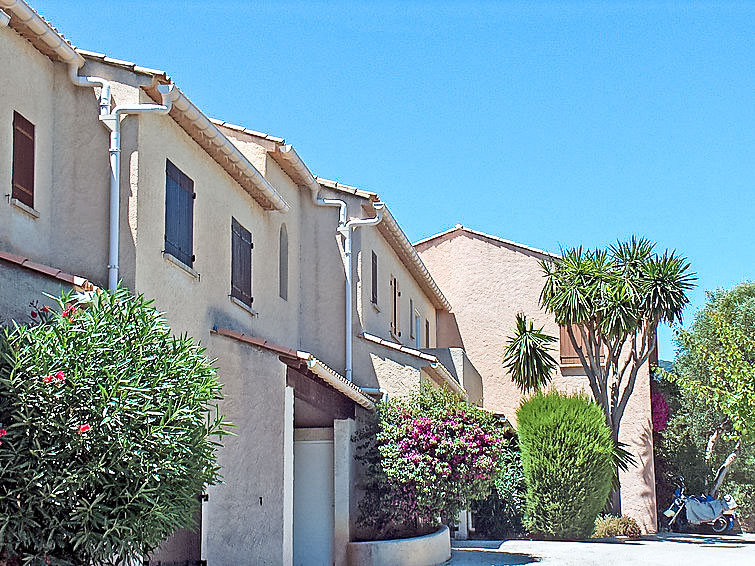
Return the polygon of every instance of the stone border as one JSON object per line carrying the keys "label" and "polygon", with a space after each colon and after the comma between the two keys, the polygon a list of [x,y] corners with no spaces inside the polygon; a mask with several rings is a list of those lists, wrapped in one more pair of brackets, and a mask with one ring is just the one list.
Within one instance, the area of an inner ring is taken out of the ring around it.
{"label": "stone border", "polygon": [[347,552],[349,566],[437,566],[444,563],[450,559],[451,555],[450,535],[448,527],[444,525],[438,531],[424,536],[402,539],[383,540],[379,541],[354,542],[348,543]]}

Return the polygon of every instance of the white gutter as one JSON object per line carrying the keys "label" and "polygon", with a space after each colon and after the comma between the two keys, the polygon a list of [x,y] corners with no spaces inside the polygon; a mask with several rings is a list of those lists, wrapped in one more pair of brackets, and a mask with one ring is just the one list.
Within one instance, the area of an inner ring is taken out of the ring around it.
{"label": "white gutter", "polygon": [[76,64],[79,68],[84,64],[84,60],[66,40],[59,34],[30,7],[24,2],[20,0],[0,0],[0,9],[10,12],[11,16],[19,19],[21,23],[25,26],[52,52],[62,61],[69,64]]}
{"label": "white gutter", "polygon": [[366,226],[371,226],[379,224],[383,218],[385,204],[381,202],[374,202],[373,207],[376,213],[374,217],[365,219],[357,218],[348,220],[348,213],[347,204],[344,200],[322,198],[318,197],[320,185],[291,145],[285,145],[277,149],[288,164],[304,181],[304,185],[310,190],[313,202],[317,206],[324,206],[339,207],[339,222],[336,230],[344,239],[345,291],[345,376],[348,381],[353,381],[353,312],[352,249],[352,236],[353,230]]}
{"label": "white gutter", "polygon": [[10,19],[10,17],[7,13],[2,10],[0,10],[0,27],[7,27],[9,23]]}

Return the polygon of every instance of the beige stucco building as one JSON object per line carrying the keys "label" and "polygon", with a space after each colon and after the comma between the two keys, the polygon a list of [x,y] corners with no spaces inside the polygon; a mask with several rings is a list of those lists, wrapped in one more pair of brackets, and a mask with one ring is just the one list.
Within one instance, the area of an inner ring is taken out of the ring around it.
{"label": "beige stucco building", "polygon": [[[485,408],[504,414],[513,423],[522,395],[503,366],[503,355],[508,339],[513,333],[516,314],[523,313],[546,333],[559,339],[557,348],[560,364],[553,377],[552,386],[565,392],[590,391],[588,379],[566,340],[561,339],[560,329],[553,316],[545,313],[539,306],[539,297],[544,283],[540,260],[557,259],[556,255],[460,226],[415,243],[420,256],[454,307],[452,314],[440,313],[437,344],[444,347],[462,347],[482,376]],[[637,465],[621,475],[621,496],[623,514],[636,518],[645,531],[656,532],[655,482],[653,454],[649,363],[641,368],[622,422],[620,439],[636,457]]]}
{"label": "beige stucco building", "polygon": [[8,196],[0,205],[0,317],[26,321],[29,302],[64,289],[105,288],[116,280],[156,301],[176,333],[186,333],[200,341],[217,363],[225,391],[220,410],[237,426],[219,453],[225,483],[210,488],[203,498],[199,530],[175,534],[151,560],[243,565],[346,564],[346,544],[356,533],[357,472],[351,438],[359,422],[380,397],[400,395],[424,382],[447,386],[474,403],[483,404],[482,378],[461,348],[439,347],[437,321],[450,314],[451,305],[388,209],[376,194],[315,177],[285,140],[206,117],[164,72],[74,48],[22,0],[0,0],[0,180]]}

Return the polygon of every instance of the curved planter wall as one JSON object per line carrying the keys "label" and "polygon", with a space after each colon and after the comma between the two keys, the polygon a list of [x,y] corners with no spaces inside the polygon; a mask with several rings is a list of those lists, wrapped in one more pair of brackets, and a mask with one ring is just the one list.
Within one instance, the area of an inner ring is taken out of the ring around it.
{"label": "curved planter wall", "polygon": [[437,531],[428,535],[413,538],[349,543],[347,551],[349,566],[436,566],[444,563],[451,558],[450,534],[447,525]]}

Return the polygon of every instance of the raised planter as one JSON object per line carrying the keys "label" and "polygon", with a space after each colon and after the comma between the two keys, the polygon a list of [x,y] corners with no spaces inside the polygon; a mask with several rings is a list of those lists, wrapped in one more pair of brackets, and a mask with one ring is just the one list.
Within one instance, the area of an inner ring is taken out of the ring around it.
{"label": "raised planter", "polygon": [[379,541],[354,542],[348,543],[347,552],[349,566],[436,566],[444,563],[450,559],[451,555],[450,535],[448,526],[444,526],[437,531],[424,536],[402,539],[383,540]]}

